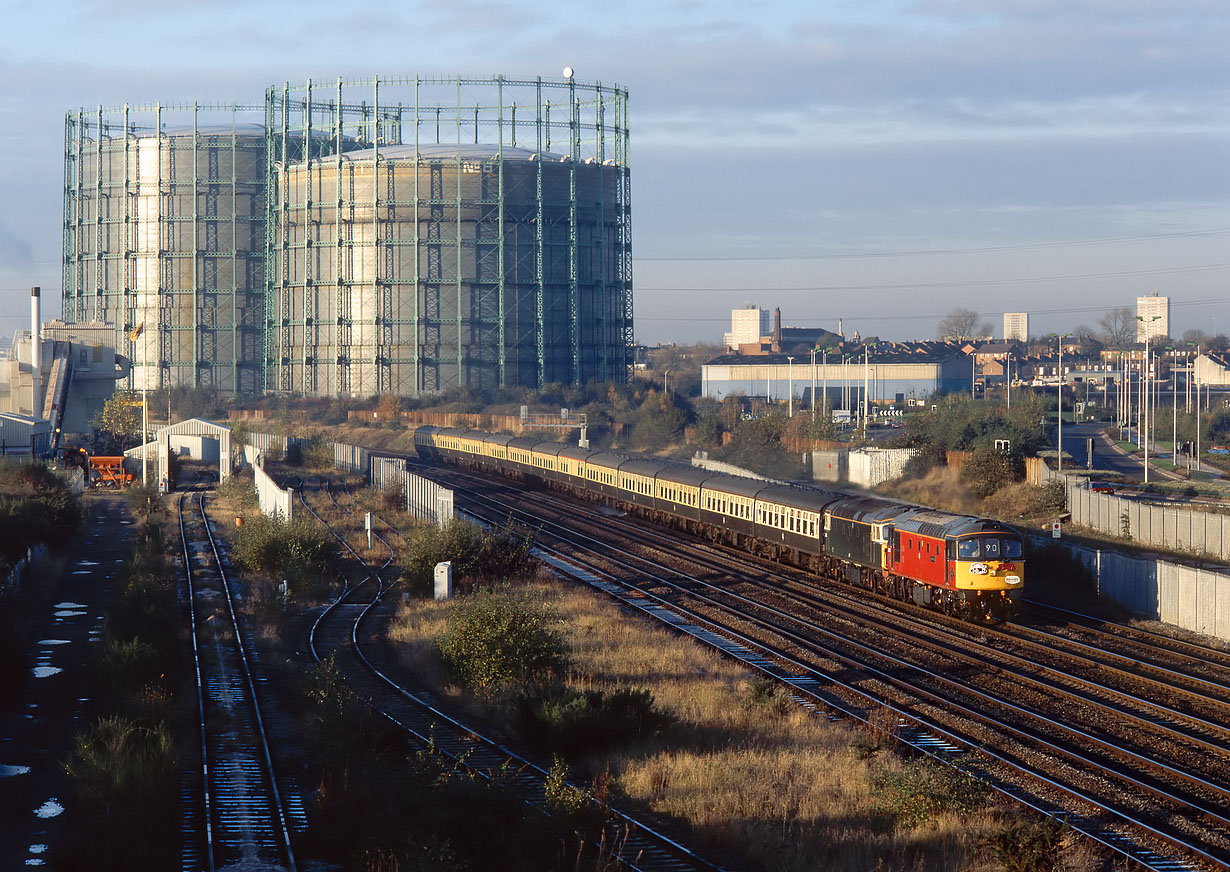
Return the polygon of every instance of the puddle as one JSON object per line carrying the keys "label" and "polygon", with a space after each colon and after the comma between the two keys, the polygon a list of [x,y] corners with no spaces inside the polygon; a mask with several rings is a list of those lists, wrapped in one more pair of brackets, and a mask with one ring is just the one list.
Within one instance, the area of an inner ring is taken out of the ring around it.
{"label": "puddle", "polygon": [[31,669],[35,678],[47,678],[63,672],[62,668],[50,666],[38,666]]}
{"label": "puddle", "polygon": [[76,576],[88,575],[93,574],[91,570],[76,570],[71,573],[71,575]]}
{"label": "puddle", "polygon": [[28,858],[25,862],[25,866],[40,866],[45,865],[44,861],[40,858],[34,857],[36,858]]}
{"label": "puddle", "polygon": [[55,817],[63,813],[64,809],[58,802],[57,798],[52,798],[47,801],[34,812],[37,817],[45,819]]}
{"label": "puddle", "polygon": [[53,613],[54,617],[59,618],[82,616],[89,614],[85,611],[66,609],[62,609]]}
{"label": "puddle", "polygon": [[30,766],[0,764],[0,778],[4,778],[27,774],[30,770]]}
{"label": "puddle", "polygon": [[37,844],[29,846],[29,852],[35,854],[40,854],[45,852],[48,850],[48,846],[44,844]]}
{"label": "puddle", "polygon": [[81,560],[77,562],[77,566],[97,566],[101,565],[98,562],[86,560]]}
{"label": "puddle", "polygon": [[39,640],[37,644],[41,646],[56,646],[60,645],[71,644],[70,640],[56,639],[46,639],[44,640]]}
{"label": "puddle", "polygon": [[52,608],[59,609],[84,609],[88,607],[84,604],[66,601],[57,604]]}

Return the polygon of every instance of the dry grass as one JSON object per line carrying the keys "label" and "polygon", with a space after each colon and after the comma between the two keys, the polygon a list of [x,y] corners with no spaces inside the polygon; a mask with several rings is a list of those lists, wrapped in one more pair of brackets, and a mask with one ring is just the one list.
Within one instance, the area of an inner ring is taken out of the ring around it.
{"label": "dry grass", "polygon": [[963,514],[977,514],[981,509],[981,501],[969,492],[968,488],[960,480],[958,471],[950,467],[935,467],[920,479],[900,479],[887,482],[876,488],[877,492],[885,496],[901,498],[929,506]]}
{"label": "dry grass", "polygon": [[[581,588],[555,583],[535,583],[534,588],[559,616],[576,664],[572,684],[599,689],[630,685],[651,688],[658,706],[675,716],[678,722],[659,736],[615,753],[579,761],[579,768],[594,773],[609,768],[620,790],[637,803],[692,826],[698,847],[736,857],[747,867],[779,870],[945,869],[963,872],[993,868],[979,861],[978,836],[998,822],[992,811],[963,816],[945,815],[916,828],[896,827],[891,816],[877,811],[873,782],[876,773],[905,765],[890,753],[865,753],[884,739],[883,731],[856,730],[812,716],[760,682],[746,670],[698,644],[623,614],[617,606]],[[430,687],[473,712],[499,718],[499,705],[467,698],[456,687],[446,687],[430,641],[444,630],[450,604],[416,600],[402,604],[389,633],[405,665]]]}

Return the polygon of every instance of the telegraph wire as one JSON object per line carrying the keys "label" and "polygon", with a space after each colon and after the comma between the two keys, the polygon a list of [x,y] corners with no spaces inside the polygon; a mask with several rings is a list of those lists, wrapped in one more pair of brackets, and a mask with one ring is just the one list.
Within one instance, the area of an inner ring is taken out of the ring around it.
{"label": "telegraph wire", "polygon": [[1087,240],[1076,240],[994,246],[942,249],[892,250],[876,252],[787,255],[651,256],[634,256],[633,262],[726,262],[749,261],[788,261],[889,258],[923,256],[985,253],[1070,247],[1077,247],[1168,239],[1186,238],[1230,233],[1230,228],[1213,228],[1201,230]]}

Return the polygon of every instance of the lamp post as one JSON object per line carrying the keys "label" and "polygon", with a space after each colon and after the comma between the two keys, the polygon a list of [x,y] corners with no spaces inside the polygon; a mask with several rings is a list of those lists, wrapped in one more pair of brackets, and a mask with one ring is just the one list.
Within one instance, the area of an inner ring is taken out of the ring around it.
{"label": "lamp post", "polygon": [[813,425],[816,421],[816,354],[817,348],[811,349],[811,401],[812,421]]}
{"label": "lamp post", "polygon": [[1069,334],[1055,334],[1058,341],[1058,378],[1057,395],[1058,399],[1057,410],[1057,472],[1062,474],[1062,391],[1064,380],[1062,364],[1062,353],[1063,339]]}
{"label": "lamp post", "polygon": [[788,364],[788,417],[791,418],[793,417],[793,356],[787,356]]}
{"label": "lamp post", "polygon": [[1149,341],[1152,333],[1147,327],[1153,322],[1161,319],[1160,315],[1150,316],[1147,320],[1144,316],[1136,315],[1137,320],[1146,325],[1144,357],[1142,368],[1142,379],[1143,379],[1141,403],[1142,425],[1140,434],[1143,451],[1143,462],[1144,466],[1143,481],[1147,486],[1149,469],[1149,418],[1150,414],[1152,373],[1149,352]]}

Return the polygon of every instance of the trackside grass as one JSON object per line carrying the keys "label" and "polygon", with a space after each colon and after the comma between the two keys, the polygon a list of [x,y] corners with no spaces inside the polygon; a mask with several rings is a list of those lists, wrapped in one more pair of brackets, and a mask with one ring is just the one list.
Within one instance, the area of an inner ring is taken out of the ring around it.
{"label": "trackside grass", "polygon": [[[779,690],[699,644],[650,625],[587,590],[556,582],[534,581],[521,593],[539,599],[555,616],[567,642],[571,668],[567,684],[583,690],[648,689],[671,723],[655,733],[600,753],[576,753],[570,759],[574,772],[588,779],[610,774],[615,792],[692,830],[689,840],[704,853],[731,860],[735,867],[780,870],[989,870],[1002,868],[992,847],[1015,815],[980,785],[936,771],[928,764],[901,758],[883,745],[884,734],[832,723],[806,713]],[[452,603],[412,600],[402,603],[388,633],[404,666],[425,684],[475,715],[487,718],[512,735],[513,694],[474,696],[448,683],[433,642],[445,632]],[[1065,851],[1070,868],[1097,868],[1064,838],[1044,860],[1049,863]]]}

